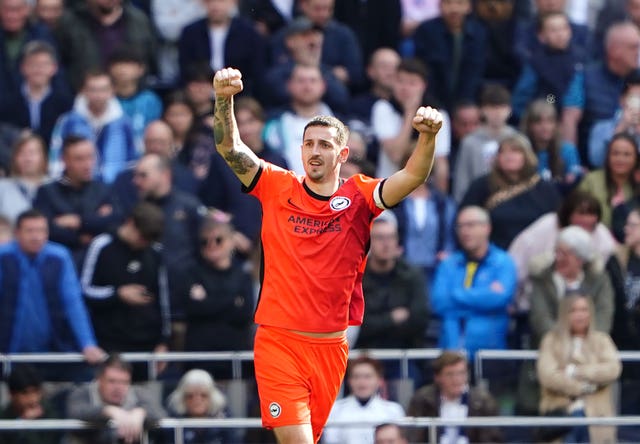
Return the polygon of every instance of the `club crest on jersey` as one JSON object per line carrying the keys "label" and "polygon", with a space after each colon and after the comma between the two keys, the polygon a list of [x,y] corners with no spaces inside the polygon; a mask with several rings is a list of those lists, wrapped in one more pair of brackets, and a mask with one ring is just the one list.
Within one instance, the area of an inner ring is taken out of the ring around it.
{"label": "club crest on jersey", "polygon": [[330,202],[330,208],[335,211],[340,211],[345,209],[350,206],[351,202],[350,198],[339,196],[335,196],[337,197],[332,198]]}
{"label": "club crest on jersey", "polygon": [[276,418],[280,416],[281,412],[281,407],[278,403],[274,402],[272,402],[269,406],[269,412],[273,418]]}

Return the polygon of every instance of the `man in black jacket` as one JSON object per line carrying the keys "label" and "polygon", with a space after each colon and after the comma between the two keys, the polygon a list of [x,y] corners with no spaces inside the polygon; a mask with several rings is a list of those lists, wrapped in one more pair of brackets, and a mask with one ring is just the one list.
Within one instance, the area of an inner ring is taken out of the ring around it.
{"label": "man in black jacket", "polygon": [[[169,299],[166,274],[159,251],[153,244],[160,239],[163,231],[164,217],[161,208],[143,201],[135,207],[130,215],[114,234],[105,233],[95,238],[90,245],[81,275],[82,290],[89,308],[99,346],[109,352],[144,351],[166,352],[170,336]],[[146,366],[134,366],[134,380],[146,379]]]}

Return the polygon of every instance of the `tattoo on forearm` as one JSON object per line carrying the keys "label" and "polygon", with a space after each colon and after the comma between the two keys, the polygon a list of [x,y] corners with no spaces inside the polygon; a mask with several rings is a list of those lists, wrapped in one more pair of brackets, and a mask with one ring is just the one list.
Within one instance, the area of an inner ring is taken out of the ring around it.
{"label": "tattoo on forearm", "polygon": [[249,172],[251,168],[255,166],[255,163],[253,159],[243,152],[233,150],[228,152],[224,156],[224,158],[228,164],[236,174],[245,174]]}
{"label": "tattoo on forearm", "polygon": [[214,123],[214,128],[215,142],[219,145],[223,143],[225,139],[230,137],[233,130],[230,99],[225,97],[218,97],[215,104]]}

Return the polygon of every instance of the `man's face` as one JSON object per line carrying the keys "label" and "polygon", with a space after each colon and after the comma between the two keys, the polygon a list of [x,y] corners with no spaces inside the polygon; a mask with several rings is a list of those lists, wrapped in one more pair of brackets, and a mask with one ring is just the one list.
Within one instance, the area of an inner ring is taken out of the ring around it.
{"label": "man's face", "polygon": [[463,250],[467,252],[474,252],[488,244],[490,232],[490,226],[478,212],[471,209],[461,211],[458,217],[456,225],[456,230],[460,244]]}
{"label": "man's face", "polygon": [[351,392],[357,399],[367,399],[375,395],[378,391],[382,382],[372,365],[368,363],[361,363],[352,368],[349,375],[348,382]]}
{"label": "man's face", "polygon": [[114,367],[108,367],[98,379],[98,391],[102,400],[105,404],[117,406],[122,406],[131,385],[131,376],[127,371]]}
{"label": "man's face", "polygon": [[166,124],[152,123],[147,126],[144,135],[144,141],[145,153],[152,153],[169,157],[172,155],[173,147],[173,134],[170,127]]}
{"label": "man's face", "polygon": [[135,168],[133,182],[142,198],[151,197],[157,197],[160,190],[165,179],[163,175],[166,174],[158,167],[158,160],[152,156],[146,156],[141,158]]}
{"label": "man's face", "polygon": [[35,10],[36,16],[46,24],[51,27],[55,26],[58,21],[62,15],[64,11],[64,5],[63,0],[38,0],[36,4]]}
{"label": "man's face", "polygon": [[15,238],[21,250],[28,255],[35,255],[39,253],[47,241],[49,233],[47,220],[43,217],[35,217],[31,218],[23,219],[19,226],[15,229]]}
{"label": "man's face", "polygon": [[35,86],[39,86],[43,87],[49,84],[51,79],[55,74],[57,70],[57,64],[49,54],[42,52],[40,53],[35,53],[23,59],[21,66],[21,71],[28,84]]}
{"label": "man's face", "polygon": [[434,380],[440,391],[441,395],[449,399],[454,399],[460,397],[464,392],[468,384],[468,372],[466,362],[462,361],[455,364],[444,367],[439,374],[435,375]]}
{"label": "man's face", "polygon": [[12,34],[17,33],[23,30],[27,22],[29,16],[30,10],[26,0],[0,0],[0,24],[5,32]]}
{"label": "man's face", "polygon": [[209,20],[213,23],[223,23],[231,17],[235,7],[237,6],[237,0],[201,0],[207,12],[207,16]]}
{"label": "man's face", "polygon": [[102,75],[98,76],[94,76],[87,79],[83,88],[83,93],[87,101],[88,106],[91,111],[95,113],[101,113],[105,111],[109,102],[114,96],[113,87],[110,78],[106,75]]}
{"label": "man's face", "polygon": [[540,40],[551,48],[558,50],[564,50],[569,46],[572,34],[569,22],[566,16],[559,14],[554,15],[546,18],[546,19],[539,35]]}
{"label": "man's face", "polygon": [[298,103],[304,106],[310,106],[320,102],[325,92],[326,86],[319,68],[304,66],[296,66],[288,82],[288,89],[290,93],[292,102]]}
{"label": "man's face", "polygon": [[303,166],[307,177],[314,182],[321,182],[328,178],[338,175],[339,164],[344,163],[348,156],[348,148],[339,146],[336,140],[337,129],[333,128],[321,126],[312,126],[308,127],[303,137],[303,141],[301,151]]}
{"label": "man's face", "polygon": [[138,82],[140,78],[144,75],[144,67],[142,64],[131,61],[121,61],[112,64],[109,68],[109,73],[116,85],[125,84],[132,82]]}
{"label": "man's face", "polygon": [[396,75],[396,79],[394,84],[393,93],[399,102],[405,103],[413,97],[422,97],[426,91],[427,85],[426,80],[422,78],[419,74],[402,71],[398,71]]}
{"label": "man's face", "polygon": [[376,51],[372,58],[371,62],[367,68],[368,75],[373,82],[391,91],[396,77],[396,71],[400,61],[400,57],[396,51],[387,48],[383,48]]}
{"label": "man's face", "polygon": [[477,129],[480,124],[480,111],[478,107],[474,105],[475,106],[466,106],[457,110],[452,123],[452,130],[459,141],[465,136]]}
{"label": "man's face", "polygon": [[74,182],[89,182],[93,177],[96,160],[96,154],[94,144],[90,141],[84,140],[67,147],[63,155],[63,161],[66,175]]}
{"label": "man's face", "polygon": [[332,19],[334,10],[334,0],[302,0],[300,4],[303,14],[315,24],[323,27]]}
{"label": "man's face", "polygon": [[464,23],[465,18],[471,11],[471,4],[470,0],[442,0],[440,4],[441,15],[447,26],[451,29],[461,29]]}
{"label": "man's face", "polygon": [[371,230],[371,234],[369,256],[373,259],[384,261],[394,260],[398,258],[402,251],[398,242],[398,235],[396,227],[392,223],[385,221],[378,221],[373,223]]}
{"label": "man's face", "polygon": [[497,128],[505,125],[511,113],[511,105],[493,105],[483,105],[481,108],[481,112],[484,117],[486,123],[489,127],[493,128]]}

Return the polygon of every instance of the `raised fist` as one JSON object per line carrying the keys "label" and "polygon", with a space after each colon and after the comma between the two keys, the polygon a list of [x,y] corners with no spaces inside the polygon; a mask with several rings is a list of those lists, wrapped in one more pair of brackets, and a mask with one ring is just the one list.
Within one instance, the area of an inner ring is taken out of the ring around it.
{"label": "raised fist", "polygon": [[436,109],[429,106],[418,108],[412,122],[413,128],[422,133],[431,133],[436,134],[442,126],[443,118],[441,113]]}
{"label": "raised fist", "polygon": [[242,76],[239,70],[232,68],[223,68],[215,73],[213,81],[213,86],[215,91],[216,97],[230,97],[237,94],[243,90]]}

